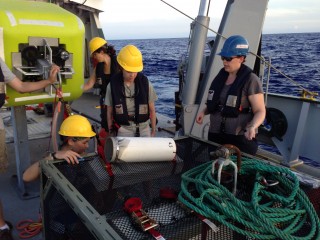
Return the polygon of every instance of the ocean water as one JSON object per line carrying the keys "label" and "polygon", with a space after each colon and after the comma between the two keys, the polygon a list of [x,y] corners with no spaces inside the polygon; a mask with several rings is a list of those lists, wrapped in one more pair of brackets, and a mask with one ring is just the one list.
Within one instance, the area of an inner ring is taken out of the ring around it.
{"label": "ocean water", "polygon": [[[296,85],[300,85],[308,90],[316,92],[320,95],[320,33],[296,33],[294,34],[268,34],[262,36],[262,45],[261,49],[262,55],[265,59],[271,59],[272,66],[293,80],[294,82],[288,80],[276,71],[271,69],[270,75],[269,92],[285,94],[298,96],[302,90]],[[117,52],[124,46],[128,44],[134,44],[140,49],[143,55],[144,65],[144,73],[152,83],[157,93],[159,98],[156,104],[156,112],[175,119],[174,106],[174,92],[178,90],[179,81],[177,70],[181,58],[187,54],[188,38],[171,38],[169,39],[154,39],[132,40],[118,40],[108,41],[116,48]],[[320,168],[320,164],[312,161],[308,159],[304,159],[305,163]],[[275,152],[276,150],[266,146],[263,147]]]}
{"label": "ocean water", "polygon": [[[276,93],[299,95],[301,90],[295,85],[298,84],[311,91],[314,91],[320,94],[320,33],[298,33],[294,34],[268,34],[262,36],[262,46],[261,51],[263,56],[267,59],[271,58],[271,62],[274,67],[292,79],[295,83],[287,80],[281,75],[272,69],[271,71],[269,91]],[[188,38],[171,38],[169,39],[154,39],[132,40],[110,40],[109,43],[113,45],[118,52],[124,46],[128,44],[134,44],[140,49],[143,55],[144,67],[144,73],[152,83],[158,95],[159,99],[156,103],[156,112],[175,119],[174,108],[174,92],[178,90],[179,79],[178,78],[177,68],[181,58],[187,54]]]}

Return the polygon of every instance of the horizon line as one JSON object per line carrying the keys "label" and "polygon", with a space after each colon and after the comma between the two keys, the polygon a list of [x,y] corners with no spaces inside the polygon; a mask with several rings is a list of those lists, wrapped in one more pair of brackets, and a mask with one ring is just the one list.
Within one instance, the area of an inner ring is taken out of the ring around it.
{"label": "horizon line", "polygon": [[[146,37],[144,38],[110,38],[106,39],[109,41],[113,41],[130,40],[147,40],[164,39],[173,39],[184,38],[186,39],[190,37]],[[286,33],[262,33],[262,35],[275,35],[292,34],[311,34],[320,33],[320,32],[290,32]],[[208,36],[208,38],[213,38],[216,36]]]}

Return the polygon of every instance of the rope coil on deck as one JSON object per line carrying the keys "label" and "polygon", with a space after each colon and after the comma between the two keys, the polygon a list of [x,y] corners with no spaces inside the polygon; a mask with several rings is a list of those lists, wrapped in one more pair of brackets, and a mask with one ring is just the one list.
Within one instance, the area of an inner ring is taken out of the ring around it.
{"label": "rope coil on deck", "polygon": [[[232,230],[244,235],[257,239],[273,239],[278,238],[290,240],[303,239],[320,239],[320,222],[316,212],[305,193],[299,187],[299,181],[292,171],[286,168],[270,165],[257,160],[248,159],[242,158],[242,166],[239,175],[246,176],[254,176],[253,188],[251,194],[251,199],[247,201],[240,199],[235,196],[225,187],[217,182],[211,174],[212,161],[198,166],[186,172],[182,176],[181,189],[178,199],[185,205],[196,212],[210,219],[215,220],[228,227]],[[310,224],[310,229],[302,236],[300,229]],[[278,182],[278,184],[266,184],[265,176],[273,182]]]}

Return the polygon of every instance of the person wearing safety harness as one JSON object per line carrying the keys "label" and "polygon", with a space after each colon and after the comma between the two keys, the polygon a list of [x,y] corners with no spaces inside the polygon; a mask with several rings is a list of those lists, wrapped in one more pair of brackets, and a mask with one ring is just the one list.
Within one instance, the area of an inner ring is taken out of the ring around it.
{"label": "person wearing safety harness", "polygon": [[[143,64],[142,55],[139,49],[133,45],[127,45],[121,49],[117,57],[118,62],[121,67],[122,71],[116,74],[112,77],[109,86],[108,84],[105,100],[108,109],[107,112],[109,132],[114,129],[113,123],[115,124],[117,129],[117,136],[136,137],[154,137],[156,133],[156,112],[154,103],[158,98],[152,85],[146,76],[141,72],[143,69]],[[151,123],[151,131],[150,133],[149,118]]]}
{"label": "person wearing safety harness", "polygon": [[[53,65],[50,71],[50,75],[48,79],[35,82],[22,82],[18,77],[14,75],[2,59],[0,57],[0,107],[4,106],[5,100],[5,84],[7,84],[15,90],[21,93],[25,93],[34,91],[42,89],[49,85],[54,83],[57,79],[57,74],[59,70],[59,66]],[[4,220],[3,206],[0,200],[0,240],[13,240],[12,233],[12,224]],[[1,141],[0,146],[1,146],[0,153],[0,172],[6,171],[8,164],[6,156],[5,140],[5,136],[3,133],[0,140]],[[3,126],[2,118],[0,118],[0,126]]]}
{"label": "person wearing safety harness", "polygon": [[[78,164],[80,159],[85,155],[85,151],[89,148],[89,140],[97,134],[92,130],[92,127],[88,119],[80,115],[71,115],[64,120],[61,125],[59,132],[58,132],[62,139],[62,145],[59,151],[51,153],[49,156],[45,157],[46,160],[64,159],[66,161],[70,164]],[[40,175],[40,162],[36,162],[24,171],[23,176],[23,180],[26,182],[30,182],[36,180]]]}
{"label": "person wearing safety harness", "polygon": [[236,146],[242,151],[253,155],[257,153],[258,144],[255,138],[256,136],[258,127],[263,123],[266,113],[263,95],[263,91],[261,82],[257,75],[253,73],[251,69],[244,64],[247,55],[249,51],[249,45],[247,40],[243,37],[239,35],[235,35],[229,37],[225,42],[221,51],[218,55],[220,55],[224,66],[220,71],[213,81],[208,92],[206,107],[197,115],[196,122],[202,125],[204,116],[210,114],[210,126],[208,136],[208,140],[221,144],[232,144]]}
{"label": "person wearing safety harness", "polygon": [[104,100],[107,86],[110,82],[110,78],[116,73],[120,71],[116,58],[116,52],[113,46],[107,44],[107,41],[99,37],[95,37],[89,42],[89,46],[90,52],[95,68],[92,74],[89,79],[84,85],[83,91],[87,91],[96,85],[100,90],[100,109],[101,125],[108,133],[108,127],[106,114],[107,108],[105,107]]}

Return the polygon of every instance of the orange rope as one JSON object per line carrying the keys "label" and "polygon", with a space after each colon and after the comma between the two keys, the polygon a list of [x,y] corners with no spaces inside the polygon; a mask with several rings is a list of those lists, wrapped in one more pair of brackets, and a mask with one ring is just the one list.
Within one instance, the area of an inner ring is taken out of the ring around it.
{"label": "orange rope", "polygon": [[33,237],[40,233],[42,230],[42,221],[40,216],[37,222],[30,219],[22,220],[19,222],[18,223],[16,227],[19,232],[19,237],[22,239],[32,238]]}

